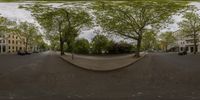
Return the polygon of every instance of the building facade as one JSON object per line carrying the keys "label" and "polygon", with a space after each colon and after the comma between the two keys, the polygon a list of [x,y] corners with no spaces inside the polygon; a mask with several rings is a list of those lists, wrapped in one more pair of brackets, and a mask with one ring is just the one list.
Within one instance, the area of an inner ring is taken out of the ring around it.
{"label": "building facade", "polygon": [[25,40],[27,40],[23,37],[19,37],[19,36],[12,33],[8,34],[0,35],[0,52],[1,54],[8,53],[15,53],[19,50],[25,50]]}
{"label": "building facade", "polygon": [[[175,33],[174,31],[174,36],[176,39],[176,41],[175,42],[171,44],[167,47],[168,51],[176,52],[180,52],[187,51],[187,53],[194,53],[195,51],[194,40],[193,35],[184,35],[180,33],[178,32],[180,31],[176,31]],[[198,34],[197,36],[197,41],[196,39],[197,43],[197,47],[196,51],[199,52],[200,52],[200,38]]]}
{"label": "building facade", "polygon": [[[195,52],[194,39],[193,40],[192,36],[187,36],[189,37],[185,37],[183,40],[179,40],[179,50],[182,51],[186,50],[188,53],[192,53]],[[196,52],[200,52],[200,44],[199,39],[196,40],[198,41],[197,44]]]}
{"label": "building facade", "polygon": [[[177,41],[176,39],[176,43],[178,47],[178,51],[182,52],[183,51],[188,51],[186,52],[191,53],[195,52],[194,40],[192,35],[181,36],[179,33],[175,33],[177,34],[176,37]],[[200,38],[200,37],[196,36],[198,37],[196,41],[197,41],[197,47],[196,51],[199,52],[200,52],[200,40],[199,42]]]}

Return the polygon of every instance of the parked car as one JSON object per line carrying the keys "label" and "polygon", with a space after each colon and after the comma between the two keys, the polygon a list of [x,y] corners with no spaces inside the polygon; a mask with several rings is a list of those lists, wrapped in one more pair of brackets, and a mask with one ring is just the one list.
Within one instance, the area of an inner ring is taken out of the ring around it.
{"label": "parked car", "polygon": [[183,52],[178,52],[178,55],[187,55],[187,51],[181,51]]}
{"label": "parked car", "polygon": [[18,55],[22,55],[22,56],[26,54],[23,50],[18,50],[17,53]]}
{"label": "parked car", "polygon": [[31,53],[32,52],[25,51],[26,56],[27,55],[30,55]]}
{"label": "parked car", "polygon": [[33,51],[33,53],[40,53],[37,51]]}

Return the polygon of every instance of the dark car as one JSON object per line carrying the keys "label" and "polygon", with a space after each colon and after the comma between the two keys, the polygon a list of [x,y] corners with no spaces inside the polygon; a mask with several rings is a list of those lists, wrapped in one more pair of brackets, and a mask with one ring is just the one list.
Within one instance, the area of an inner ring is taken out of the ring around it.
{"label": "dark car", "polygon": [[32,52],[25,51],[26,56],[27,55],[30,55],[31,53]]}
{"label": "dark car", "polygon": [[39,51],[33,51],[33,53],[39,53]]}
{"label": "dark car", "polygon": [[19,55],[23,55],[21,56],[25,55],[25,52],[23,50],[21,50],[17,51],[18,56]]}
{"label": "dark car", "polygon": [[181,51],[183,52],[179,52],[178,55],[187,55],[187,51]]}

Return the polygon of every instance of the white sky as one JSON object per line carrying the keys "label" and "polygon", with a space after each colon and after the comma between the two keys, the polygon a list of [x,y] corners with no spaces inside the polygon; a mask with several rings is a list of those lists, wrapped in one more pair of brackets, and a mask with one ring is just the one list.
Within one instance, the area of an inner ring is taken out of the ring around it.
{"label": "white sky", "polygon": [[34,21],[33,17],[31,16],[30,12],[22,9],[18,9],[18,4],[20,3],[0,3],[0,14],[5,17],[10,18],[8,19],[14,20],[27,21],[33,23]]}
{"label": "white sky", "polygon": [[[35,23],[38,27],[39,25],[36,20],[35,20],[33,16],[31,16],[31,12],[23,9],[19,9],[18,6],[21,4],[25,4],[23,3],[0,3],[0,16],[3,16],[15,21],[26,21],[31,23]],[[176,15],[174,16],[173,17],[175,21],[175,23],[168,26],[170,27],[167,28],[162,30],[161,32],[170,31],[174,31],[178,30],[178,25],[176,24],[182,20],[181,16],[178,16]],[[94,35],[93,33],[96,28],[97,30],[101,28],[98,27],[95,27],[89,30],[86,30],[82,31],[82,33],[78,36],[81,37],[85,38],[89,40],[90,40],[94,37],[95,33]],[[196,2],[192,2],[191,5],[194,5],[200,9],[200,3]],[[51,3],[51,5],[58,6],[62,3]],[[200,12],[198,12],[199,13],[200,15]]]}
{"label": "white sky", "polygon": [[[182,15],[175,15],[173,16],[174,22],[174,24],[171,24],[168,26],[169,27],[162,30],[161,31],[161,32],[170,31],[177,31],[179,28],[177,24],[178,23],[182,21]],[[199,10],[200,8],[200,2],[192,2],[188,5],[193,5],[197,7]],[[199,14],[200,14],[200,11],[196,12]]]}

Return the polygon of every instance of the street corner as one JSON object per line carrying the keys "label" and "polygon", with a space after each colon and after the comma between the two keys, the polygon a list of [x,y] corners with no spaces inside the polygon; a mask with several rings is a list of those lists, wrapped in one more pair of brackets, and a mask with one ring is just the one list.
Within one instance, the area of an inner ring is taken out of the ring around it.
{"label": "street corner", "polygon": [[74,55],[74,57],[72,60],[72,55],[70,54],[60,56],[61,58],[62,59],[67,62],[77,67],[88,70],[102,72],[106,72],[113,71],[121,69],[128,67],[133,64],[145,57],[148,54],[146,53],[141,53],[141,56],[139,57],[135,57],[134,55],[124,56],[109,57],[105,56],[102,58],[103,57],[94,56],[78,55]]}

